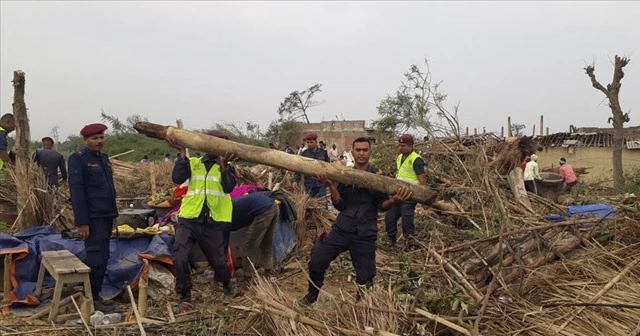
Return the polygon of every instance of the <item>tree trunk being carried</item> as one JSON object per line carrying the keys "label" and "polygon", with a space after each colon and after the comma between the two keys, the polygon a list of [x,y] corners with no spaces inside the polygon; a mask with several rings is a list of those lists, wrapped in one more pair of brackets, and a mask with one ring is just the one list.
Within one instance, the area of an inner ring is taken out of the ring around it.
{"label": "tree trunk being carried", "polygon": [[396,193],[401,187],[408,187],[413,193],[411,200],[424,204],[432,204],[438,193],[434,191],[418,185],[414,185],[392,178],[363,171],[331,164],[327,162],[290,154],[281,151],[243,144],[203,134],[168,126],[164,126],[146,122],[137,122],[134,127],[137,131],[150,137],[163,140],[170,139],[181,145],[192,149],[223,156],[234,153],[239,159],[314,176],[325,173],[327,178],[335,182],[358,186],[382,193],[392,195]]}

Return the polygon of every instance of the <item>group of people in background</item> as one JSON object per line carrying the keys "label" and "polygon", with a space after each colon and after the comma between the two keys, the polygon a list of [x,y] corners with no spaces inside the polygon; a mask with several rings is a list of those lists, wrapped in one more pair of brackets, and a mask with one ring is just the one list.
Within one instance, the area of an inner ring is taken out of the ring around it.
{"label": "group of people in background", "polygon": [[[537,188],[536,181],[541,181],[542,179],[538,163],[538,155],[534,154],[525,157],[520,166],[523,172],[523,177],[526,191],[538,194],[537,193]],[[572,166],[568,164],[566,158],[559,158],[559,174],[563,182],[563,192],[571,192],[572,188],[579,182]]]}

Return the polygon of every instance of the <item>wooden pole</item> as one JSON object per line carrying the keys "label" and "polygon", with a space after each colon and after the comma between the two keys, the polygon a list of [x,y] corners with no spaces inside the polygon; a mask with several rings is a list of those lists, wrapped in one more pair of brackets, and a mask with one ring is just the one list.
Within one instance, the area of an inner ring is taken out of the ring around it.
{"label": "wooden pole", "polygon": [[[25,73],[20,70],[16,70],[13,75],[14,96],[13,105],[13,114],[15,119],[16,129],[16,140],[14,148],[16,155],[16,164],[15,168],[17,196],[17,209],[26,209],[27,203],[31,194],[29,182],[29,170],[31,158],[29,154],[30,134],[29,120],[25,100]],[[22,224],[29,216],[23,215],[17,219],[18,223],[14,222],[14,224]]]}
{"label": "wooden pole", "polygon": [[477,135],[477,128],[474,128],[474,136]]}
{"label": "wooden pole", "polygon": [[156,183],[156,171],[155,166],[152,162],[149,166],[150,179],[151,191],[151,195],[155,195],[157,190]]}
{"label": "wooden pole", "polygon": [[466,127],[466,134],[468,137],[469,133],[469,127]]}
{"label": "wooden pole", "polygon": [[170,139],[180,145],[192,149],[224,156],[232,153],[242,160],[288,170],[312,176],[324,174],[331,180],[340,183],[362,187],[385,194],[390,195],[397,193],[401,187],[408,187],[413,193],[411,200],[424,204],[432,204],[438,193],[432,189],[412,184],[392,178],[355,169],[336,165],[326,162],[305,157],[287,154],[286,152],[238,143],[203,134],[180,129],[169,126],[164,126],[146,122],[137,122],[134,127],[137,131],[150,137],[163,140]]}
{"label": "wooden pole", "polygon": [[147,306],[148,292],[148,282],[147,275],[143,276],[141,276],[140,279],[138,290],[138,300],[139,312],[141,317],[146,317]]}
{"label": "wooden pole", "polygon": [[508,115],[507,124],[507,131],[508,137],[512,137],[513,136],[512,133],[511,117],[509,116]]}
{"label": "wooden pole", "polygon": [[273,188],[273,172],[269,172],[268,175],[268,189],[272,190]]}
{"label": "wooden pole", "polygon": [[536,126],[534,123],[532,130],[532,136],[535,136],[536,134]]}
{"label": "wooden pole", "polygon": [[504,126],[502,126],[501,129],[501,137],[504,138]]}
{"label": "wooden pole", "polygon": [[142,336],[146,336],[147,335],[145,330],[142,324],[142,318],[139,313],[130,285],[128,285],[127,288],[131,303],[133,312],[134,312],[135,318],[140,331],[140,335]]}
{"label": "wooden pole", "polygon": [[544,124],[544,117],[542,114],[540,117],[540,132],[539,130],[540,134],[538,135],[543,136]]}

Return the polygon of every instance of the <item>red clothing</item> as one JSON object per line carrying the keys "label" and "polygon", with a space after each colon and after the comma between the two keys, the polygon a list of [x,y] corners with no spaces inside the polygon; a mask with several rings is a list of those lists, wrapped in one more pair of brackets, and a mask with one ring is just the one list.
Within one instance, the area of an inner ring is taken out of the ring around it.
{"label": "red clothing", "polygon": [[571,165],[570,165],[566,163],[559,167],[559,173],[563,179],[564,183],[571,183],[577,181],[577,178],[573,169]]}
{"label": "red clothing", "polygon": [[524,171],[528,162],[528,160],[526,159],[521,163],[520,167],[524,173]]}

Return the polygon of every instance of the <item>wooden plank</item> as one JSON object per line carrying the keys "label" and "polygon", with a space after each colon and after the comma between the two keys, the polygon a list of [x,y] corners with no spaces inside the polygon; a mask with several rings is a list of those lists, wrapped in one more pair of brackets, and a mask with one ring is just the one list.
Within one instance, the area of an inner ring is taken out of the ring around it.
{"label": "wooden plank", "polygon": [[58,251],[45,251],[41,253],[43,262],[48,271],[52,274],[59,275],[74,273],[90,273],[90,268],[67,250],[60,250]]}

